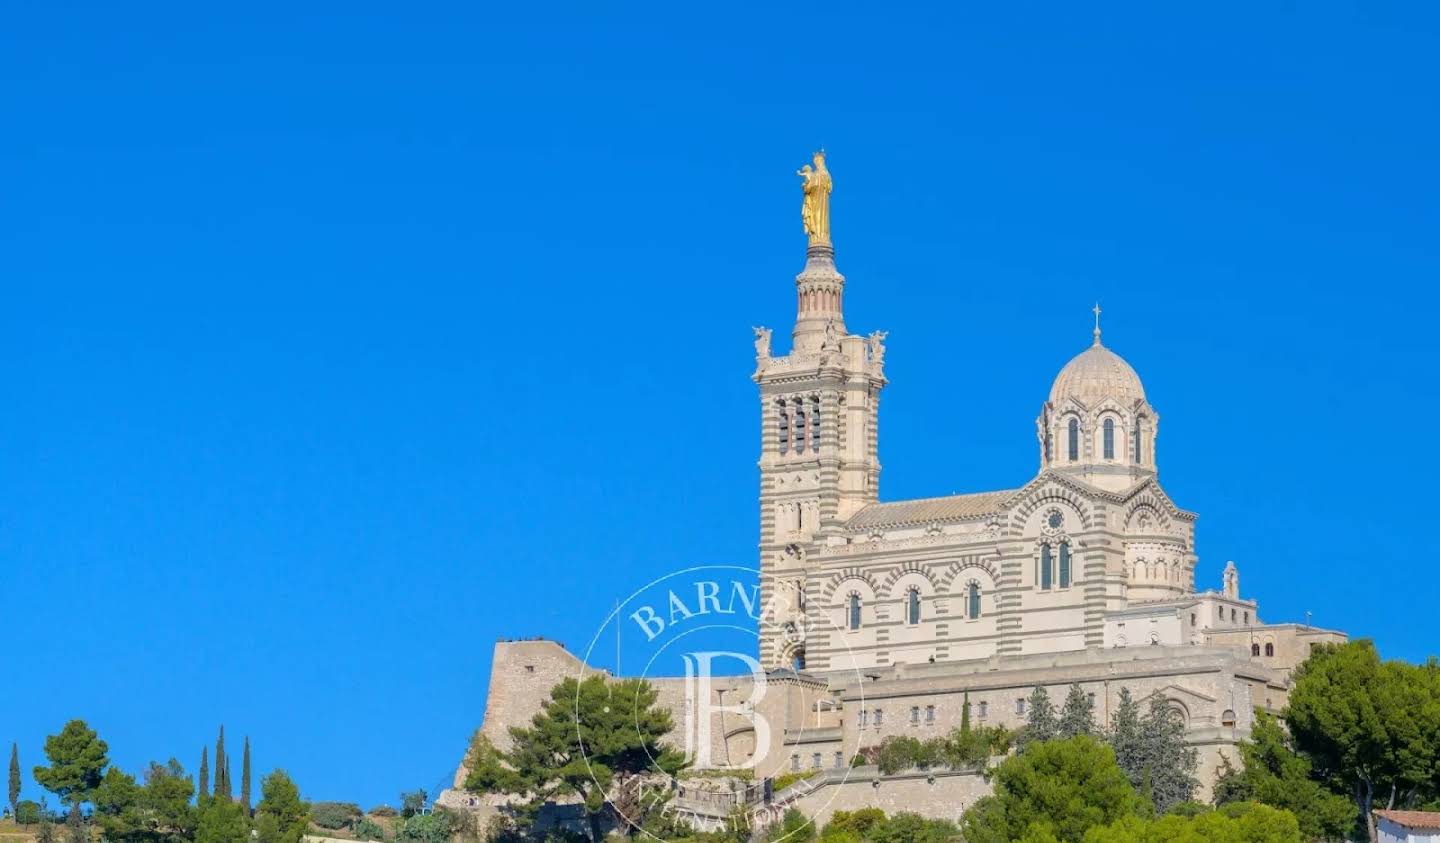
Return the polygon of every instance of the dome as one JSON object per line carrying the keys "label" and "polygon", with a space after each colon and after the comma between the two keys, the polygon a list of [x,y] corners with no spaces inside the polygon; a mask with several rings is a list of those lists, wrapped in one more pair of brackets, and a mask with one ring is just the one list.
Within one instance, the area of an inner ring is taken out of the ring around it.
{"label": "dome", "polygon": [[1124,359],[1099,343],[1098,329],[1095,344],[1068,362],[1056,377],[1050,392],[1049,402],[1057,405],[1067,398],[1074,397],[1087,407],[1092,407],[1111,397],[1127,408],[1145,398],[1143,386],[1137,373]]}

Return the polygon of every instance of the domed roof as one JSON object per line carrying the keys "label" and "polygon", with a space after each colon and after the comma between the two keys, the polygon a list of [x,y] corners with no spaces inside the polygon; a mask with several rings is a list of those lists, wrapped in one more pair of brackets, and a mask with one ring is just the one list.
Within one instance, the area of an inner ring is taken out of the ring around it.
{"label": "domed roof", "polygon": [[1108,398],[1113,398],[1123,406],[1130,407],[1136,401],[1145,399],[1143,386],[1137,373],[1125,360],[1101,344],[1097,328],[1094,344],[1068,362],[1056,377],[1050,392],[1049,402],[1057,404],[1070,397],[1076,398],[1087,407],[1093,407]]}

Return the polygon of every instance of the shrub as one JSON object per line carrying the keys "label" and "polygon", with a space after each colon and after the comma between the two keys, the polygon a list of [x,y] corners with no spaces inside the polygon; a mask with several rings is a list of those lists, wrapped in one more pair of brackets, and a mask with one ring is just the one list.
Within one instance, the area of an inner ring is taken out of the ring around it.
{"label": "shrub", "polygon": [[819,770],[812,769],[805,771],[784,773],[776,777],[772,780],[772,785],[773,791],[777,793],[800,781],[806,780],[818,774]]}
{"label": "shrub", "polygon": [[354,825],[353,831],[358,840],[365,841],[384,841],[385,835],[383,828],[377,823],[368,817],[361,817]]}
{"label": "shrub", "polygon": [[394,808],[385,804],[374,807],[368,812],[370,816],[388,818],[392,818],[398,816],[398,811]]}
{"label": "shrub", "polygon": [[329,829],[340,829],[349,827],[364,815],[359,806],[353,803],[337,802],[314,802],[311,808],[311,817],[314,823],[322,828]]}
{"label": "shrub", "polygon": [[39,822],[41,818],[41,806],[33,800],[21,800],[16,807],[16,811],[15,820],[17,824],[24,826],[32,825]]}

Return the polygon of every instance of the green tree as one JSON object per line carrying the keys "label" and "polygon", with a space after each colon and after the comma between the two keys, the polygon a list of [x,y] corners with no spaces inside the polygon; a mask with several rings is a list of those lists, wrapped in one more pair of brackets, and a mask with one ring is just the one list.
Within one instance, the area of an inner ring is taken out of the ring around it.
{"label": "green tree", "polygon": [[1078,735],[1094,735],[1098,733],[1094,717],[1094,704],[1090,696],[1082,690],[1078,684],[1072,684],[1060,713],[1057,731],[1059,737],[1066,738]]}
{"label": "green tree", "polygon": [[343,802],[326,801],[311,803],[311,816],[316,825],[322,828],[336,830],[353,826],[364,814],[358,804]]}
{"label": "green tree", "polygon": [[883,810],[874,807],[859,809],[855,811],[836,811],[821,832],[820,839],[826,843],[857,843],[867,838],[872,828],[885,821],[886,816]]}
{"label": "green tree", "polygon": [[1057,736],[1058,724],[1054,707],[1045,688],[1037,685],[1027,700],[1027,709],[1026,714],[1027,724],[1020,738],[1022,747],[1033,742],[1049,740]]}
{"label": "green tree", "polygon": [[18,744],[12,742],[12,751],[9,764],[8,779],[8,802],[10,806],[12,816],[18,816],[18,806],[21,787],[21,775],[18,757]]}
{"label": "green tree", "polygon": [[164,765],[153,762],[146,768],[144,786],[139,785],[133,777],[113,767],[108,770],[104,779],[94,792],[95,818],[102,830],[107,843],[185,843],[194,837],[197,810],[189,804],[195,788],[178,761],[172,759]]}
{"label": "green tree", "polygon": [[65,805],[88,801],[90,792],[99,785],[108,764],[108,746],[83,720],[68,721],[59,734],[48,736],[44,746],[45,755],[51,763],[49,767],[37,766],[33,771],[34,778],[43,787],[57,795]]}
{"label": "green tree", "polygon": [[209,796],[209,775],[208,752],[208,745],[202,748],[202,755],[198,775],[199,779],[198,786],[198,794],[197,799],[202,799]]}
{"label": "green tree", "polygon": [[310,805],[301,799],[298,788],[290,777],[282,770],[275,770],[263,778],[261,784],[261,799],[257,807],[256,822],[259,843],[300,843],[304,835],[309,822]]}
{"label": "green tree", "polygon": [[[584,805],[594,838],[599,840],[602,816],[608,810],[606,793],[633,793],[650,777],[674,776],[687,765],[681,753],[660,742],[674,726],[669,710],[656,704],[659,694],[647,681],[634,679],[610,681],[596,674],[581,681],[569,677],[553,687],[549,699],[527,727],[511,728],[512,749],[502,755],[480,735],[469,753],[474,762],[465,788],[484,793],[500,792],[524,796],[531,812],[548,800],[576,798]],[[621,827],[644,819],[615,810],[611,816]]]}
{"label": "green tree", "polygon": [[783,815],[780,822],[768,829],[763,839],[769,843],[803,843],[816,839],[816,830],[814,824],[798,810],[790,807]]}
{"label": "green tree", "polygon": [[1288,810],[1297,818],[1302,836],[1308,840],[1344,839],[1356,826],[1356,812],[1349,799],[1331,792],[1314,779],[1311,762],[1294,750],[1292,741],[1275,716],[1258,709],[1250,740],[1240,744],[1239,749],[1243,766],[1238,771],[1223,755],[1220,773],[1214,789],[1214,798],[1217,805],[1254,802]]}
{"label": "green tree", "polygon": [[14,813],[15,822],[19,825],[24,826],[34,825],[40,821],[41,810],[39,803],[32,800],[22,800],[18,803]]}
{"label": "green tree", "polygon": [[1172,710],[1164,698],[1157,694],[1150,698],[1149,710],[1141,723],[1141,743],[1145,769],[1149,771],[1156,815],[1163,814],[1176,804],[1190,801],[1199,783],[1194,774],[1198,766],[1198,751],[1187,743],[1185,725],[1178,712]]}
{"label": "green tree", "polygon": [[1436,788],[1440,753],[1440,680],[1434,663],[1423,668],[1401,662],[1382,662],[1371,641],[1364,640],[1316,647],[1294,675],[1294,685],[1284,717],[1298,749],[1311,759],[1316,773],[1337,789],[1350,793],[1372,841],[1375,837],[1373,810],[1378,807],[1395,808],[1414,806]]}
{"label": "green tree", "polygon": [[1119,693],[1116,708],[1111,718],[1108,740],[1114,751],[1118,764],[1134,787],[1139,788],[1147,761],[1141,739],[1141,723],[1139,707],[1127,688],[1122,687]]}
{"label": "green tree", "polygon": [[961,733],[968,733],[971,728],[970,705],[968,697],[968,689],[964,694],[962,704],[962,714],[960,726]]}
{"label": "green tree", "polygon": [[225,748],[224,728],[223,723],[219,728],[215,758],[214,785],[213,796],[218,799],[229,800],[233,797],[230,778],[229,761]]}
{"label": "green tree", "polygon": [[871,843],[943,843],[960,838],[959,829],[951,822],[940,819],[927,819],[913,813],[899,813],[873,826],[865,839]]}
{"label": "green tree", "polygon": [[244,739],[242,757],[242,777],[240,789],[240,799],[242,808],[248,816],[251,810],[251,771],[250,748],[247,734]]}
{"label": "green tree", "polygon": [[1037,742],[998,765],[993,774],[995,793],[978,801],[963,817],[962,824],[967,843],[1006,843],[1025,837],[1033,823],[1047,827],[1058,841],[1077,843],[1089,827],[1108,824],[1139,809],[1140,800],[1118,765],[1112,748],[1086,735],[1067,739]]}
{"label": "green tree", "polygon": [[198,814],[198,820],[194,836],[195,843],[250,843],[250,824],[238,804],[221,798],[206,799]]}
{"label": "green tree", "polygon": [[1302,837],[1295,817],[1288,812],[1261,805],[1237,802],[1233,811],[1205,811],[1185,815],[1171,814],[1154,819],[1131,816],[1122,818],[1106,826],[1098,826],[1087,831],[1082,843],[1301,843]]}
{"label": "green tree", "polygon": [[413,791],[402,792],[400,796],[401,806],[400,817],[407,818],[422,813],[428,798],[427,792],[423,789],[417,789]]}

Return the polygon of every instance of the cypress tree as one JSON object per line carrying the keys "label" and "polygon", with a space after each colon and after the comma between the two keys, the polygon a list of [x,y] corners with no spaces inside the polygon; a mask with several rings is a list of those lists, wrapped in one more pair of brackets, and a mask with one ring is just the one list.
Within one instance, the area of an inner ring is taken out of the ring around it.
{"label": "cypress tree", "polygon": [[228,760],[225,753],[224,736],[224,728],[222,723],[219,730],[215,758],[215,773],[214,796],[228,801],[231,797],[231,791],[228,774]]}
{"label": "cypress tree", "polygon": [[12,817],[18,816],[18,803],[21,787],[21,777],[18,759],[18,745],[12,742],[12,751],[9,764],[8,797]]}
{"label": "cypress tree", "polygon": [[962,715],[960,727],[961,734],[967,734],[971,731],[970,710],[970,704],[968,698],[968,689],[964,694],[962,706]]}
{"label": "cypress tree", "polygon": [[241,801],[242,807],[248,817],[251,809],[251,771],[250,748],[247,735],[244,739],[242,758],[242,779],[240,787]]}
{"label": "cypress tree", "polygon": [[202,748],[202,757],[199,768],[198,779],[198,787],[197,804],[202,799],[209,796],[209,775],[208,752],[208,745]]}
{"label": "cypress tree", "polygon": [[1027,724],[1021,736],[1022,747],[1032,742],[1049,740],[1057,736],[1058,724],[1054,707],[1045,688],[1037,685],[1027,701]]}
{"label": "cypress tree", "polygon": [[1094,706],[1088,694],[1077,684],[1072,684],[1060,714],[1058,736],[1062,738],[1068,738],[1077,735],[1095,735],[1097,731],[1093,711]]}

